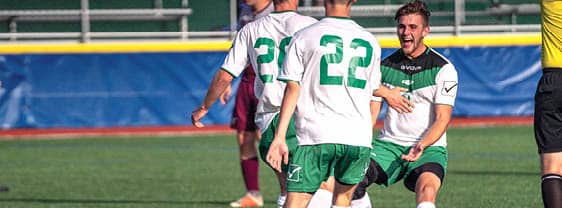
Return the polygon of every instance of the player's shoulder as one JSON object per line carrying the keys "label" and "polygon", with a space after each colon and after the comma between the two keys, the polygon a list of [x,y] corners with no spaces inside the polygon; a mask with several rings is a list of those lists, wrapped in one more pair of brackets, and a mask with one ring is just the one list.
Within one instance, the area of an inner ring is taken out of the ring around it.
{"label": "player's shoulder", "polygon": [[261,22],[262,22],[264,18],[259,18],[259,19],[252,21],[243,26],[238,32],[239,33],[247,33],[253,30],[255,30],[260,23]]}
{"label": "player's shoulder", "polygon": [[[319,30],[313,26],[318,25],[318,21],[316,20],[317,21],[313,21],[309,23],[311,24],[301,25],[302,26],[299,30],[295,32],[293,36],[296,37],[305,37],[307,36],[314,37],[309,35],[313,35],[316,36],[319,34],[315,31]],[[314,35],[315,34],[317,35]]]}
{"label": "player's shoulder", "polygon": [[345,33],[351,37],[357,37],[375,44],[375,45],[379,45],[378,42],[377,38],[373,34],[353,20],[351,19],[345,21],[346,25],[345,29],[347,30]]}
{"label": "player's shoulder", "polygon": [[317,22],[318,21],[314,18],[296,13],[292,13],[294,14],[289,15],[285,22],[288,28],[293,31],[290,33],[295,33],[300,30],[309,26]]}
{"label": "player's shoulder", "polygon": [[454,65],[443,55],[434,49],[429,47],[428,48],[428,54],[424,63],[430,64],[430,66],[425,67],[428,68],[434,68],[438,69],[440,76],[453,77],[457,77],[457,72]]}
{"label": "player's shoulder", "polygon": [[428,58],[431,59],[434,64],[438,66],[452,65],[451,61],[448,59],[443,55],[434,49],[429,47],[428,48],[428,52],[429,54]]}
{"label": "player's shoulder", "polygon": [[302,24],[304,24],[309,25],[317,22],[318,20],[312,17],[300,14],[295,12],[294,14],[290,16],[289,20],[298,21]]}

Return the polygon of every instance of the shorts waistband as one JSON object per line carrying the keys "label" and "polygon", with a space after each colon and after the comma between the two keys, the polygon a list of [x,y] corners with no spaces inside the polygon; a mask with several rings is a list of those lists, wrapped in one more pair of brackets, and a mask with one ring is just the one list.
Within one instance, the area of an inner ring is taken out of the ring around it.
{"label": "shorts waistband", "polygon": [[544,68],[542,69],[543,73],[551,73],[555,72],[562,73],[562,68],[554,68],[550,67],[548,68]]}

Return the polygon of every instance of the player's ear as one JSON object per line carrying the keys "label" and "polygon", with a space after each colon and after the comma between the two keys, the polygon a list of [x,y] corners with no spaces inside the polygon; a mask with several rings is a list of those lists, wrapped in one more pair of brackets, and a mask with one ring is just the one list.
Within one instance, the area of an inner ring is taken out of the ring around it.
{"label": "player's ear", "polygon": [[428,24],[426,27],[425,25],[422,32],[422,36],[425,37],[429,34],[430,30],[430,26]]}

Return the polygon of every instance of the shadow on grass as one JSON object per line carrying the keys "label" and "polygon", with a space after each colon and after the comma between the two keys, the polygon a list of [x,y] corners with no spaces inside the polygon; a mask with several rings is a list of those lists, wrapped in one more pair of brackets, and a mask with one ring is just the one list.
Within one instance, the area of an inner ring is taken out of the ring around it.
{"label": "shadow on grass", "polygon": [[[206,205],[210,205],[224,207],[228,207],[230,202],[222,201],[174,201],[152,200],[114,200],[92,199],[47,199],[25,198],[0,198],[0,202],[9,202],[32,203],[36,203],[59,204],[67,203],[74,204],[152,204],[175,205],[192,205],[196,207]],[[272,201],[266,201],[266,203],[277,203]]]}
{"label": "shadow on grass", "polygon": [[516,176],[540,176],[540,172],[538,171],[476,171],[456,170],[447,170],[447,174],[469,175],[490,175],[509,176],[509,175]]}
{"label": "shadow on grass", "polygon": [[174,201],[152,200],[114,200],[92,199],[48,199],[26,198],[0,198],[0,202],[11,202],[34,203],[49,203],[56,204],[60,203],[91,204],[157,204],[180,205],[213,205],[228,206],[229,202],[221,201]]}

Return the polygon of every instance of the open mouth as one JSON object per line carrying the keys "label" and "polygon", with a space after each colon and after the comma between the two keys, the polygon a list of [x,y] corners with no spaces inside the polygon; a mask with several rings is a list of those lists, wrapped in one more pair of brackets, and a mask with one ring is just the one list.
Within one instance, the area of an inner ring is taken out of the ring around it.
{"label": "open mouth", "polygon": [[402,38],[401,45],[402,43],[402,47],[408,47],[412,45],[413,45],[413,39],[409,38]]}

